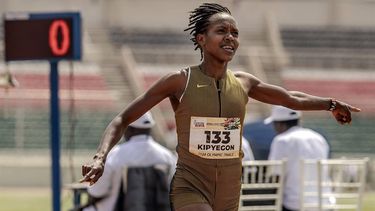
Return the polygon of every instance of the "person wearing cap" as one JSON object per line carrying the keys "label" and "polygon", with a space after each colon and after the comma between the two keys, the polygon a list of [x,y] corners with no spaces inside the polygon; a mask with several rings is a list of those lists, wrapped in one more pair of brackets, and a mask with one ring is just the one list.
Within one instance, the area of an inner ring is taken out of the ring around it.
{"label": "person wearing cap", "polygon": [[124,167],[130,168],[133,167],[148,167],[158,165],[169,166],[169,171],[168,180],[170,181],[175,170],[176,158],[172,152],[155,141],[150,134],[152,127],[156,124],[149,111],[128,126],[125,132],[124,137],[125,142],[114,147],[110,152],[107,159],[105,168],[102,177],[93,185],[88,187],[89,203],[83,206],[86,207],[83,211],[113,211],[118,198],[121,182],[121,172]]}
{"label": "person wearing cap", "polygon": [[[328,159],[329,153],[329,146],[325,138],[318,133],[310,129],[300,126],[301,111],[297,111],[281,106],[274,106],[269,117],[263,121],[267,124],[272,123],[277,134],[272,141],[268,160],[286,160],[286,169],[285,182],[283,196],[283,211],[295,211],[300,210],[300,164],[301,160],[306,159],[318,160],[319,159]],[[309,197],[309,201],[317,203],[317,199]],[[317,170],[315,169],[310,169],[310,172]]]}

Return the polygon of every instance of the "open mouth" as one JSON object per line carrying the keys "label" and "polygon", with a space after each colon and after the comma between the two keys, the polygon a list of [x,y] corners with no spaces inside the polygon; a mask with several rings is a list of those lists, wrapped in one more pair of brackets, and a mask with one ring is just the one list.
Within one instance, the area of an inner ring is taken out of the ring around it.
{"label": "open mouth", "polygon": [[230,53],[234,53],[235,50],[234,47],[226,45],[221,47],[226,51]]}

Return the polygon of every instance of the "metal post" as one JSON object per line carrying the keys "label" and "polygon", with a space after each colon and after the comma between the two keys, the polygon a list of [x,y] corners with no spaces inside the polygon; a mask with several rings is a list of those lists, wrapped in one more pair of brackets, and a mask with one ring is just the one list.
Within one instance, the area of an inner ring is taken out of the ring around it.
{"label": "metal post", "polygon": [[53,211],[60,211],[60,137],[59,102],[58,92],[59,88],[58,63],[57,61],[50,61],[50,118],[51,136],[50,143],[51,147],[52,167],[52,180],[53,202]]}

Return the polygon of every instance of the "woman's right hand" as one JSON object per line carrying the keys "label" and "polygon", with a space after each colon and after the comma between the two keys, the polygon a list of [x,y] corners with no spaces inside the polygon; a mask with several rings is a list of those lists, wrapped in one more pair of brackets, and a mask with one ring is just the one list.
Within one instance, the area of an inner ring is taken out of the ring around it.
{"label": "woman's right hand", "polygon": [[97,182],[97,181],[102,175],[104,171],[104,161],[101,159],[95,159],[94,157],[94,161],[90,164],[86,164],[82,165],[82,174],[83,178],[79,181],[82,182],[89,182],[90,184],[91,185]]}

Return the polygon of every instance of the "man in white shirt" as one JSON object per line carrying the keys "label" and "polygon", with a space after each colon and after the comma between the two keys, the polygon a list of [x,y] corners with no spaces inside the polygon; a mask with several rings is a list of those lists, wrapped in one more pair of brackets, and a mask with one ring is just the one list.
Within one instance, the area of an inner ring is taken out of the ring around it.
{"label": "man in white shirt", "polygon": [[165,165],[169,167],[169,183],[175,170],[176,162],[177,159],[171,151],[157,143],[150,134],[151,130],[155,123],[150,113],[148,112],[129,125],[125,132],[125,142],[114,147],[109,154],[106,163],[103,175],[96,183],[88,188],[89,198],[89,202],[84,211],[113,211],[117,201],[121,184],[121,178],[123,167],[148,167],[158,165]]}
{"label": "man in white shirt", "polygon": [[242,137],[242,150],[244,154],[244,158],[243,156],[242,161],[251,161],[255,160],[254,157],[252,149],[248,140],[243,136]]}
{"label": "man in white shirt", "polygon": [[328,159],[329,149],[329,145],[323,136],[316,132],[310,129],[304,128],[299,125],[299,120],[302,114],[298,111],[293,110],[280,106],[274,106],[272,109],[271,116],[265,119],[265,123],[270,123],[272,122],[277,134],[272,142],[268,160],[278,160],[285,159],[287,160],[284,190],[283,195],[283,211],[296,211],[300,209],[300,170],[301,160],[306,159],[311,159],[315,160],[322,159]]}

